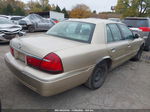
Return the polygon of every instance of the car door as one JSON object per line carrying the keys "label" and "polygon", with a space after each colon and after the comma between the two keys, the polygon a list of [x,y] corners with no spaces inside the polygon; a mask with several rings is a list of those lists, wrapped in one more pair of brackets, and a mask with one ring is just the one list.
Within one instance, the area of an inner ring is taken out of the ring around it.
{"label": "car door", "polygon": [[121,64],[127,60],[126,55],[128,53],[127,48],[128,50],[128,40],[123,40],[121,33],[117,25],[118,24],[107,24],[106,28],[107,34],[107,47],[109,54],[110,55],[113,62],[112,64],[112,68],[117,66]]}
{"label": "car door", "polygon": [[38,15],[34,15],[36,19],[37,25],[37,29],[40,30],[45,30],[45,23],[43,22],[43,18],[42,17]]}
{"label": "car door", "polygon": [[128,53],[127,54],[129,58],[134,56],[137,52],[139,49],[141,44],[141,40],[139,39],[134,39],[134,35],[133,34],[128,28],[128,27],[123,24],[118,24],[118,25],[120,29],[124,39],[127,40],[128,40],[128,50],[127,48]]}

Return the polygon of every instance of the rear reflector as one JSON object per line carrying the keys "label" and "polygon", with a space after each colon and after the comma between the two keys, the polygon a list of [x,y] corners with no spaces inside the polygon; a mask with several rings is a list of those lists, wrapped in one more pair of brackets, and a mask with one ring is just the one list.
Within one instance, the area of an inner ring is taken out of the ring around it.
{"label": "rear reflector", "polygon": [[139,27],[139,29],[145,32],[150,32],[150,27]]}
{"label": "rear reflector", "polygon": [[13,57],[14,55],[14,48],[10,47],[10,51],[12,55]]}

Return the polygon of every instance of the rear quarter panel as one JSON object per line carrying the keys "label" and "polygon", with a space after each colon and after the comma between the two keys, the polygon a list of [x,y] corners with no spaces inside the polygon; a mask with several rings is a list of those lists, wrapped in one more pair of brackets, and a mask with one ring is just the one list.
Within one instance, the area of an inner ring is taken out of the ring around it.
{"label": "rear quarter panel", "polygon": [[107,52],[105,44],[88,44],[86,45],[85,45],[77,47],[64,50],[57,52],[57,54],[61,57],[64,69],[64,72],[72,71],[74,70],[87,68],[92,66],[94,67],[98,61],[102,59],[105,56],[107,56],[108,52]]}

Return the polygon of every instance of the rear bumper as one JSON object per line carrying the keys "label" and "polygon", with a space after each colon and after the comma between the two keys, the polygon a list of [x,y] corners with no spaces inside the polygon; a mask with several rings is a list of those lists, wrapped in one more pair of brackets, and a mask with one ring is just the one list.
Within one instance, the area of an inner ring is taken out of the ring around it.
{"label": "rear bumper", "polygon": [[[74,87],[83,84],[87,80],[89,75],[91,70],[92,73],[92,68],[90,69],[90,71],[85,71],[80,72],[64,73],[56,75],[53,75],[46,73],[41,74],[41,72],[36,72],[36,76],[38,77],[34,77],[30,70],[24,69],[21,68],[25,68],[19,62],[15,61],[15,60],[10,53],[7,53],[5,57],[5,60],[6,64],[8,67],[14,74],[18,80],[31,89],[43,96],[49,96],[57,94]],[[42,80],[41,75],[43,75],[43,79]],[[46,78],[45,78],[48,74],[49,76]],[[34,68],[29,68],[32,69]],[[34,71],[33,69],[32,71]]]}

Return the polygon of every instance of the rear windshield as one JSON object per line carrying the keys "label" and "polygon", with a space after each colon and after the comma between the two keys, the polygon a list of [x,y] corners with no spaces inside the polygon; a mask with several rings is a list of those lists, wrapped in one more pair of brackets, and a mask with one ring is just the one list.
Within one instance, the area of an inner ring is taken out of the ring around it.
{"label": "rear windshield", "polygon": [[143,27],[148,27],[148,20],[146,19],[125,19],[123,22],[129,27],[136,27],[134,28]]}
{"label": "rear windshield", "polygon": [[47,33],[48,35],[52,35],[54,36],[63,38],[68,39],[79,41],[89,43],[91,42],[91,40],[95,26],[95,24],[82,22],[68,21],[64,22],[58,23],[51,28]]}

